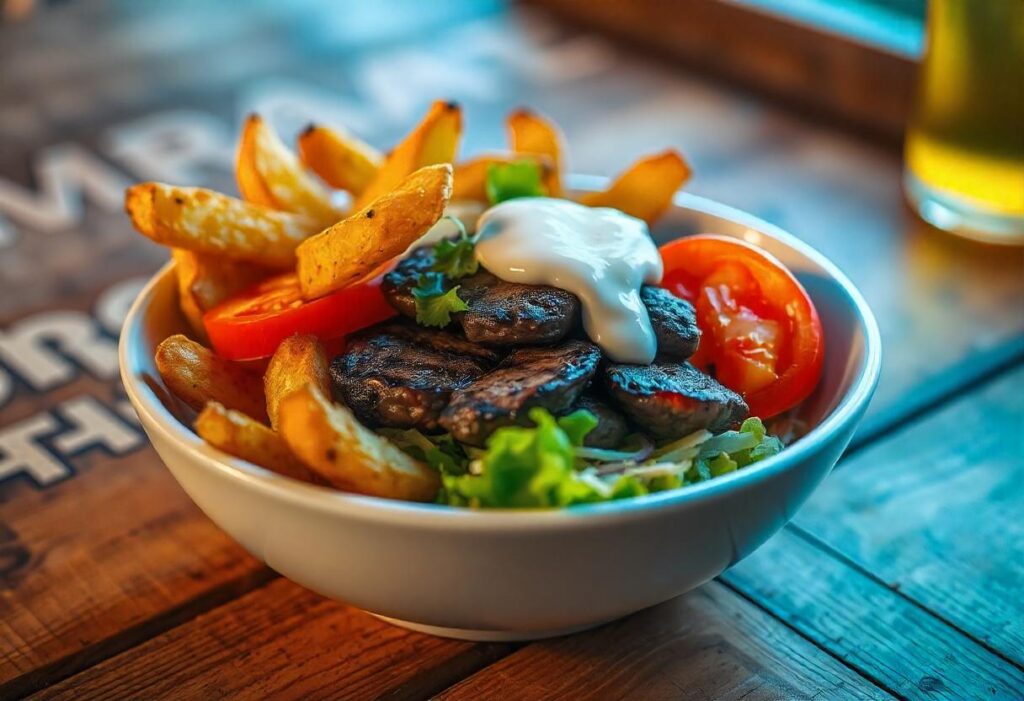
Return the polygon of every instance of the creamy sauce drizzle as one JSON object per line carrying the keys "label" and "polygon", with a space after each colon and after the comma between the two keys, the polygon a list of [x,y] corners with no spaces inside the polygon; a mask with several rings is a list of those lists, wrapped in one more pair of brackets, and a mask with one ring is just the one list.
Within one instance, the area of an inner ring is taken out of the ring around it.
{"label": "creamy sauce drizzle", "polygon": [[663,273],[662,260],[644,222],[614,209],[589,207],[565,200],[550,198],[518,198],[501,203],[485,211],[479,221],[476,254],[482,266],[496,276],[509,282],[556,287],[574,293],[581,301],[585,333],[612,359],[623,363],[650,364],[654,359],[658,346],[647,311],[638,294],[642,284],[659,284]]}

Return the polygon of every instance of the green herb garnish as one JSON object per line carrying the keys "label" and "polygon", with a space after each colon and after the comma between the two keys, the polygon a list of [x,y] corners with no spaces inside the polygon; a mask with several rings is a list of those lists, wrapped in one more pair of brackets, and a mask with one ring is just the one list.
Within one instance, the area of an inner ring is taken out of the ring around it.
{"label": "green herb garnish", "polygon": [[427,272],[419,275],[417,287],[412,289],[412,294],[415,299],[416,309],[416,322],[422,325],[443,328],[451,322],[451,313],[468,310],[467,304],[458,295],[458,284],[445,292],[444,286],[445,276],[439,272]]}
{"label": "green herb garnish", "polygon": [[479,267],[479,263],[475,255],[475,239],[469,236],[462,222],[456,217],[448,216],[447,218],[454,222],[460,230],[459,238],[442,240],[435,245],[433,251],[436,260],[432,267],[433,271],[442,273],[452,280],[458,279],[476,273]]}
{"label": "green herb garnish", "polygon": [[526,159],[506,164],[497,163],[488,167],[485,189],[489,202],[493,205],[511,199],[523,197],[541,197],[547,194],[542,184],[540,166],[534,161]]}

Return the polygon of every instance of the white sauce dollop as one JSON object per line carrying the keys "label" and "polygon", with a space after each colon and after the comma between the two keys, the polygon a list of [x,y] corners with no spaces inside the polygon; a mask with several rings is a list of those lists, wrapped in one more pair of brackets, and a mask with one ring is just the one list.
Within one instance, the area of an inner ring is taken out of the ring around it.
{"label": "white sauce dollop", "polygon": [[581,300],[585,333],[612,359],[622,363],[650,364],[654,359],[658,346],[647,311],[638,294],[642,284],[659,284],[663,274],[662,260],[644,222],[614,209],[588,207],[567,200],[537,197],[512,199],[488,209],[480,218],[477,229],[479,237],[475,250],[481,265],[497,277],[510,282],[557,287],[573,293]]}

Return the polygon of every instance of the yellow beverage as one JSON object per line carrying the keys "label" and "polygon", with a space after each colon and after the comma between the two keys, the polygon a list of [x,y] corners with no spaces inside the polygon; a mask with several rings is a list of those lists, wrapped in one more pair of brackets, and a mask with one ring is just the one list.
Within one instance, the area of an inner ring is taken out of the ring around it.
{"label": "yellow beverage", "polygon": [[907,193],[923,218],[938,227],[987,241],[1024,243],[1024,0],[932,0],[929,5],[927,47],[919,84],[917,100],[906,137]]}

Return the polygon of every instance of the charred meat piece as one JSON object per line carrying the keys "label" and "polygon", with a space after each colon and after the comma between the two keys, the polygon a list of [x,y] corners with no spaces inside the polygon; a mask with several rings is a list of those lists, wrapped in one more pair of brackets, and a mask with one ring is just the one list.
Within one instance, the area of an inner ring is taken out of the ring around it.
{"label": "charred meat piece", "polygon": [[643,286],[640,292],[641,299],[647,309],[658,344],[658,357],[661,359],[683,361],[690,357],[696,352],[700,338],[700,332],[697,325],[696,312],[692,304],[676,296],[666,289],[652,286]]}
{"label": "charred meat piece", "polygon": [[439,417],[453,391],[465,387],[492,368],[500,358],[495,353],[447,332],[420,328],[412,324],[389,323],[374,328],[351,339],[345,352],[332,361],[330,370],[335,394],[349,406],[363,423],[373,427],[417,428],[427,431],[437,430]]}
{"label": "charred meat piece", "polygon": [[[570,293],[553,287],[515,284],[503,281],[482,268],[478,273],[459,280],[446,282],[446,289],[456,284],[460,286],[459,297],[468,305],[468,310],[452,315],[470,341],[495,345],[524,345],[554,343],[563,339],[576,324],[579,317],[579,300]],[[435,261],[432,248],[424,247],[415,251],[385,276],[381,289],[391,305],[406,317],[415,318],[416,310],[412,289],[417,286],[419,275],[430,270]]]}
{"label": "charred meat piece", "polygon": [[587,410],[597,418],[598,424],[584,439],[584,445],[590,447],[614,449],[620,445],[629,432],[629,428],[624,416],[614,409],[604,400],[587,391],[580,398],[572,409],[568,413],[581,409]]}
{"label": "charred meat piece", "polygon": [[441,415],[440,423],[459,440],[470,445],[482,446],[494,430],[502,426],[527,423],[529,408],[542,407],[555,414],[563,414],[573,407],[596,371],[600,358],[600,350],[590,342],[571,340],[555,347],[523,348],[513,352],[493,370],[462,389],[453,392],[448,406]]}
{"label": "charred meat piece", "polygon": [[638,426],[658,439],[676,439],[699,429],[720,431],[745,418],[749,410],[742,398],[688,363],[658,362],[649,366],[609,364],[603,369],[603,380],[610,397]]}

